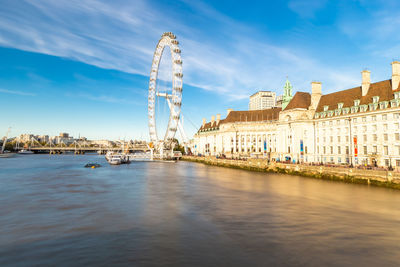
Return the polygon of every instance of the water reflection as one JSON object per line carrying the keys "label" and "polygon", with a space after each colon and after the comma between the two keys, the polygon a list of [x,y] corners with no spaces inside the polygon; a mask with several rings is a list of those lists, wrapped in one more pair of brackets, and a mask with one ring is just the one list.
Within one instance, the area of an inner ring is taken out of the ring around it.
{"label": "water reflection", "polygon": [[[113,167],[106,165],[102,157],[92,156],[59,156],[35,155],[0,160],[0,265],[130,265],[201,265],[217,266],[221,265],[240,266],[290,265],[313,266],[329,265],[366,266],[397,266],[400,262],[400,235],[397,230],[400,225],[400,191],[310,179],[300,177],[250,172],[182,162],[176,164],[162,163],[135,163]],[[86,169],[82,167],[87,161],[94,161],[94,157],[105,166],[97,169]]]}

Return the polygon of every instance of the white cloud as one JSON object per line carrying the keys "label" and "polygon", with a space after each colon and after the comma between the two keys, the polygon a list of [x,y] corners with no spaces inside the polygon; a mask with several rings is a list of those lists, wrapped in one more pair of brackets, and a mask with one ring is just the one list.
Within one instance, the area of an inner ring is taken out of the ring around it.
{"label": "white cloud", "polygon": [[144,101],[136,101],[130,100],[126,98],[122,98],[106,95],[94,95],[86,93],[81,92],[79,93],[66,93],[65,96],[70,97],[82,99],[82,98],[87,99],[93,101],[103,102],[107,103],[120,104],[137,105],[135,106],[141,105],[145,105],[147,104],[142,102]]}
{"label": "white cloud", "polygon": [[5,89],[0,88],[0,93],[13,94],[13,95],[28,96],[35,96],[36,94],[28,92],[19,91],[15,90],[11,90]]}
{"label": "white cloud", "polygon": [[[141,0],[130,1],[101,1],[91,0],[83,1],[77,0],[61,1],[37,1],[12,1],[0,10],[0,41],[2,45],[24,50],[38,52],[73,59],[104,68],[114,69],[147,76],[149,71],[154,49],[160,35],[165,31],[172,31],[176,33],[181,44],[184,64],[184,84],[188,84],[223,95],[227,95],[226,101],[247,98],[248,95],[258,89],[276,90],[281,88],[287,74],[292,79],[296,89],[309,90],[309,82],[317,77],[323,77],[331,89],[351,78],[345,73],[338,73],[322,65],[301,51],[296,51],[290,46],[272,44],[266,33],[261,33],[226,16],[201,2],[185,1],[195,13],[182,14],[178,11],[164,7],[158,9],[153,3]],[[314,11],[322,7],[322,4],[317,4],[292,1],[291,6],[300,12],[302,9],[310,8]],[[198,20],[211,26],[196,27]],[[338,82],[335,77],[345,77]]]}

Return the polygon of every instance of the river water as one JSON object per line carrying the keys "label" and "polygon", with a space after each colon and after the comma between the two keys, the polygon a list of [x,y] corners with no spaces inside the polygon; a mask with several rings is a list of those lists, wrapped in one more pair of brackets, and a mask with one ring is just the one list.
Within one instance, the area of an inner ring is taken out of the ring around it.
{"label": "river water", "polygon": [[[93,155],[78,156],[68,155],[20,155],[14,158],[0,160],[0,266],[108,266],[112,265],[141,266],[365,266],[400,266],[400,191],[276,174],[267,174],[209,166],[185,162],[173,163],[137,162],[129,165],[109,166],[101,156]],[[83,164],[94,161],[100,163],[104,167],[93,169],[84,168]]]}

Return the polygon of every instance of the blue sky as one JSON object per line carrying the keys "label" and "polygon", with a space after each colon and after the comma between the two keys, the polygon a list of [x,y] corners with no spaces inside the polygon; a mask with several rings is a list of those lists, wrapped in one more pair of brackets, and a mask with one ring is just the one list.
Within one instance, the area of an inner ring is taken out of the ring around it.
{"label": "blue sky", "polygon": [[[362,68],[371,70],[372,82],[387,79],[391,76],[390,62],[400,57],[400,5],[399,1],[329,0],[253,1],[143,1],[45,0],[29,1],[0,0],[0,112],[3,116],[0,123],[0,136],[11,126],[13,135],[27,133],[55,135],[64,132],[96,139],[109,138],[148,139],[147,118],[147,97],[148,75],[155,46],[162,33],[169,30],[177,35],[182,51],[184,79],[183,104],[182,110],[187,134],[192,135],[204,116],[208,119],[219,112],[224,116],[227,108],[247,109],[249,95],[260,89],[281,92],[287,75],[292,83],[295,91],[309,91],[311,80],[322,81],[323,94],[360,85]],[[168,67],[164,64],[161,77],[168,77]]]}

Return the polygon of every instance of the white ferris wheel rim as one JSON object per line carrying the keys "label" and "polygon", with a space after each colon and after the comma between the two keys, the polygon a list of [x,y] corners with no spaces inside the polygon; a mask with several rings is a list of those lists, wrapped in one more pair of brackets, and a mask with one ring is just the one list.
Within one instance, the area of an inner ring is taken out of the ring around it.
{"label": "white ferris wheel rim", "polygon": [[[182,70],[181,50],[179,48],[179,43],[176,39],[176,36],[170,32],[166,32],[161,37],[156,47],[154,54],[150,73],[148,103],[148,112],[149,126],[150,140],[155,144],[163,143],[168,144],[172,142],[176,133],[180,116],[182,96],[182,79],[183,75]],[[155,109],[156,93],[156,89],[159,66],[165,46],[170,48],[172,64],[172,95],[170,96],[171,102],[170,111],[167,129],[163,139],[159,140],[156,126]]]}

